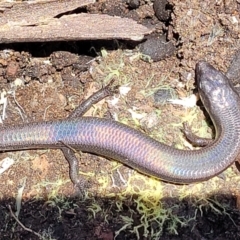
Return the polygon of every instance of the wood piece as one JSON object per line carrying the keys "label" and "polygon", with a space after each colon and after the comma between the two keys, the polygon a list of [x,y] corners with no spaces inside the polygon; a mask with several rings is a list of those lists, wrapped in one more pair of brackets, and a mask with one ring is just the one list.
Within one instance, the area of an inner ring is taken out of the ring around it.
{"label": "wood piece", "polygon": [[23,42],[36,42],[59,41],[84,40],[95,39],[122,39],[141,40],[145,34],[148,34],[153,31],[131,19],[99,14],[89,14],[83,13],[71,14],[71,11],[75,10],[95,2],[95,0],[73,0],[51,1],[53,0],[46,2],[38,2],[30,4],[26,2],[14,5],[10,8],[5,8],[0,19],[0,43]]}
{"label": "wood piece", "polygon": [[33,3],[29,2],[24,2],[19,4],[15,4],[10,8],[6,8],[0,19],[0,26],[6,24],[12,26],[26,26],[37,25],[48,24],[51,20],[58,19],[58,16],[65,13],[66,14],[72,11],[90,4],[95,2],[95,0],[54,0],[56,1],[38,2]]}

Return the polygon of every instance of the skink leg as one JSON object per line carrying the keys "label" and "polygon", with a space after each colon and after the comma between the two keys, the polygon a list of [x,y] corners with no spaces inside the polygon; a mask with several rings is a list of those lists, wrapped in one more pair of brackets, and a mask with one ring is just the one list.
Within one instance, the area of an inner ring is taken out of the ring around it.
{"label": "skink leg", "polygon": [[183,130],[182,130],[189,142],[193,144],[195,146],[202,147],[206,146],[210,144],[214,141],[213,139],[203,138],[200,137],[194,134],[191,130],[189,124],[185,122],[184,124],[183,122]]}
{"label": "skink leg", "polygon": [[[108,85],[95,93],[83,102],[70,114],[68,118],[71,118],[80,117],[88,111],[92,105],[98,102],[104,98],[118,92],[118,86],[113,86],[113,81],[111,81]],[[71,148],[65,147],[61,148],[61,149],[65,157],[69,164],[69,172],[70,178],[74,185],[79,188],[80,192],[84,192],[83,191],[86,185],[86,180],[80,177],[79,172],[79,162],[74,152]]]}
{"label": "skink leg", "polygon": [[93,104],[95,104],[105,98],[105,97],[114,95],[114,94],[119,92],[118,90],[119,86],[117,86],[113,85],[114,81],[113,79],[108,85],[95,93],[89,97],[89,98],[84,101],[70,114],[68,118],[81,117],[90,109]]}
{"label": "skink leg", "polygon": [[[185,122],[183,125],[183,131],[187,139],[195,146],[202,147],[206,146],[210,144],[214,141],[213,139],[203,138],[202,138],[198,136],[193,133],[192,132],[189,125]],[[219,178],[225,180],[226,177],[225,176],[223,172],[218,175]]]}
{"label": "skink leg", "polygon": [[86,183],[85,179],[80,178],[79,175],[79,164],[78,159],[77,159],[73,150],[69,148],[65,147],[61,148],[61,149],[65,157],[69,164],[69,175],[71,180],[74,185],[74,186],[78,187],[81,193],[86,185]]}

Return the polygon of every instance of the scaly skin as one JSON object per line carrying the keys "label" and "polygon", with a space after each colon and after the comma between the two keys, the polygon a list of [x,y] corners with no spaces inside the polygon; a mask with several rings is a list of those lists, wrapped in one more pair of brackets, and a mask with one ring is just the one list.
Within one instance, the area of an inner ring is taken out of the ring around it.
{"label": "scaly skin", "polygon": [[240,151],[240,98],[225,75],[218,71],[206,62],[199,62],[196,67],[196,75],[198,87],[201,99],[211,118],[216,129],[216,138],[213,143],[199,150],[190,151],[186,150],[179,150],[161,143],[149,137],[143,133],[118,122],[110,120],[91,117],[67,118],[69,119],[47,122],[35,123],[17,126],[5,127],[0,129],[0,151],[26,149],[49,148],[59,148],[69,146],[83,151],[97,154],[117,160],[145,174],[153,176],[170,182],[179,183],[190,183],[208,179],[220,173],[233,163]]}

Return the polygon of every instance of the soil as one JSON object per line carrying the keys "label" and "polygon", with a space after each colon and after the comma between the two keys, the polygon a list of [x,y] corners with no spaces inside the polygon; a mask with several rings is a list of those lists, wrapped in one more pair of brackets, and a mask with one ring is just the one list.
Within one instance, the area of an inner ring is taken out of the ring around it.
{"label": "soil", "polygon": [[[239,12],[240,6],[237,1],[228,1],[172,0],[167,3],[164,20],[159,21],[154,12],[153,1],[121,1],[101,0],[85,10],[90,13],[99,13],[130,17],[142,24],[156,28],[155,36],[165,35],[167,40],[172,42],[171,49],[163,59],[154,61],[140,53],[135,43],[120,41],[99,41],[9,44],[0,46],[0,63],[1,101],[7,100],[6,109],[2,108],[2,118],[4,126],[8,125],[51,120],[66,118],[84,99],[108,84],[111,79],[115,79],[115,84],[120,86],[120,93],[105,99],[96,104],[87,112],[87,116],[111,118],[135,128],[160,141],[173,147],[190,150],[194,148],[185,138],[181,130],[183,122],[187,121],[195,133],[202,137],[214,138],[214,133],[212,124],[200,101],[187,101],[187,106],[170,103],[166,99],[157,103],[156,92],[170,91],[170,98],[179,99],[183,98],[192,99],[196,92],[194,74],[195,64],[200,60],[206,60],[220,70],[226,72],[234,54],[239,48]],[[234,164],[220,175],[199,183],[184,185],[171,184],[139,173],[113,160],[86,153],[78,153],[80,172],[90,183],[81,196],[69,179],[68,164],[60,150],[43,149],[8,152],[1,153],[1,159],[10,158],[14,164],[1,174],[0,195],[0,239],[101,239],[106,240],[117,239],[205,239],[240,239],[240,182],[239,171]],[[155,1],[164,6],[165,1]],[[17,211],[18,219],[13,218]]]}

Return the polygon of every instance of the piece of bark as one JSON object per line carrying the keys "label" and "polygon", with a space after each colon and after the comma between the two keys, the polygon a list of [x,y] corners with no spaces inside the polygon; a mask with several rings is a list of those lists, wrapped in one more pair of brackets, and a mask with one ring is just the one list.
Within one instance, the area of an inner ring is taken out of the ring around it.
{"label": "piece of bark", "polygon": [[95,0],[70,0],[72,1],[66,0],[50,0],[43,2],[44,1],[38,2],[24,2],[17,4],[13,4],[11,8],[6,8],[1,16],[0,21],[0,26],[3,26],[5,24],[11,26],[27,26],[47,24],[52,20],[56,19],[57,20],[61,14],[68,14],[72,11],[85,6],[89,4],[95,3]]}
{"label": "piece of bark", "polygon": [[26,3],[16,4],[9,8],[5,8],[0,19],[0,43],[21,42],[36,42],[59,41],[84,40],[95,39],[122,39],[141,40],[146,35],[153,31],[131,19],[99,14],[89,14],[83,13],[71,14],[71,11],[73,11],[96,1],[94,0],[63,0],[61,1],[39,2],[31,4]]}

